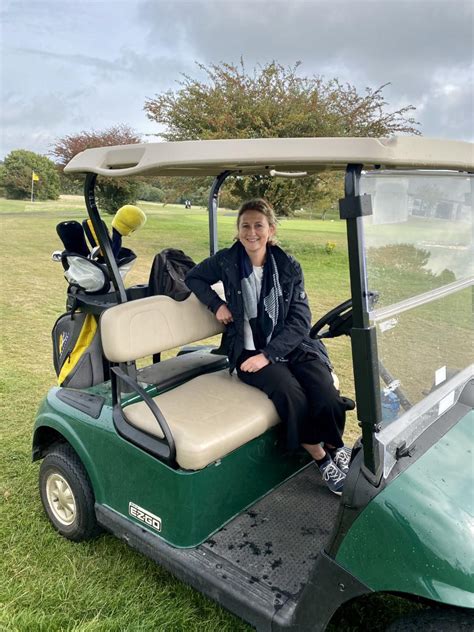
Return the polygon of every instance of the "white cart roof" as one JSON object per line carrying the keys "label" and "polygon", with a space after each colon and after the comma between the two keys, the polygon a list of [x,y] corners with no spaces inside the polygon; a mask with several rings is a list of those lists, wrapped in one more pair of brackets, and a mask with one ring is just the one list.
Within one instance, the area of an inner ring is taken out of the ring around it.
{"label": "white cart roof", "polygon": [[430,139],[415,136],[390,138],[292,138],[216,140],[148,143],[106,147],[85,150],[74,157],[65,168],[65,173],[82,173],[89,172],[112,177],[137,175],[214,176],[225,170],[236,171],[247,174],[266,174],[272,169],[277,171],[314,173],[328,168],[344,168],[348,163],[361,164],[367,167],[378,165],[389,168],[445,169],[450,170],[474,171],[474,144],[468,142]]}

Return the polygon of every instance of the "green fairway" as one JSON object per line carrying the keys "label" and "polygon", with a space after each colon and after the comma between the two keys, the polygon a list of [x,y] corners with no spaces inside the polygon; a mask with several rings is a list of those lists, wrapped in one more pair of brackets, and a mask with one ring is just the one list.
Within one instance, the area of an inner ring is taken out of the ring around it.
{"label": "green fairway", "polygon": [[[66,196],[56,202],[26,202],[0,200],[1,246],[1,355],[0,381],[2,394],[0,466],[1,496],[0,546],[2,551],[0,573],[0,630],[57,632],[62,631],[86,632],[139,631],[244,631],[250,627],[189,587],[173,578],[169,573],[107,534],[90,543],[75,544],[58,536],[44,516],[37,487],[38,463],[31,464],[31,445],[33,421],[41,399],[56,381],[52,360],[51,329],[58,316],[64,312],[67,286],[61,264],[51,262],[51,251],[63,249],[56,232],[56,223],[66,219],[84,220],[86,213],[81,196]],[[349,297],[345,222],[298,219],[281,220],[278,232],[280,243],[299,260],[303,267],[314,321],[332,307]],[[128,284],[147,282],[153,256],[165,247],[181,248],[197,262],[207,255],[207,215],[204,209],[142,203],[149,219],[142,230],[123,242],[138,255],[137,263],[128,278]],[[356,606],[346,605],[328,629],[335,631],[383,630],[387,622],[408,609],[400,599],[375,596]],[[327,344],[345,396],[354,397],[349,338],[340,338]],[[235,233],[235,212],[222,210],[218,219],[221,246],[230,245]],[[350,414],[345,439],[351,445],[359,433],[355,415]],[[104,216],[109,225],[112,217]]]}

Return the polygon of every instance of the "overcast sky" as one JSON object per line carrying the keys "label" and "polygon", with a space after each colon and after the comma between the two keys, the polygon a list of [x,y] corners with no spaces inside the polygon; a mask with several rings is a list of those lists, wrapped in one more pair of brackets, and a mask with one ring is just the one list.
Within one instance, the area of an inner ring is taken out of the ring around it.
{"label": "overcast sky", "polygon": [[350,82],[360,90],[392,82],[383,92],[392,109],[411,104],[416,106],[415,118],[421,122],[421,132],[428,137],[474,140],[473,72],[473,1],[467,0],[255,0],[251,2],[235,0],[114,0],[3,0],[1,4],[1,132],[0,159],[16,147],[47,154],[56,138],[86,130],[100,130],[124,122],[143,135],[159,132],[157,124],[148,121],[142,108],[146,98],[176,87],[181,73],[201,76],[194,62],[237,62],[243,56],[247,67],[275,60],[287,66],[301,60],[300,74],[315,74]]}

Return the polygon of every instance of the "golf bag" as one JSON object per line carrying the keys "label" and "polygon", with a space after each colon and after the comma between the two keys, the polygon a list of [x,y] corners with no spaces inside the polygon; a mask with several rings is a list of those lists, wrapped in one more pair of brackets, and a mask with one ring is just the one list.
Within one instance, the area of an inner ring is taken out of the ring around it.
{"label": "golf bag", "polygon": [[150,296],[155,295],[165,295],[170,297],[177,301],[184,301],[191,293],[184,280],[187,272],[192,269],[195,265],[194,261],[181,250],[169,248],[162,251],[155,256],[150,273],[148,289]]}
{"label": "golf bag", "polygon": [[74,388],[86,388],[104,381],[104,367],[101,342],[97,319],[94,315],[77,311],[73,311],[62,314],[55,323],[52,331],[53,353],[53,360],[59,386]]}
{"label": "golf bag", "polygon": [[[64,270],[64,275],[70,287],[75,287],[89,294],[103,294],[109,292],[111,288],[111,281],[109,273],[105,264],[101,262],[82,255],[75,252],[63,251],[61,260]],[[135,262],[136,256],[130,249],[121,247],[117,261],[118,268],[123,280],[128,273]]]}
{"label": "golf bag", "polygon": [[[75,306],[58,318],[52,330],[53,360],[59,386],[79,389],[91,387],[109,378],[109,364],[103,356],[97,316],[88,312],[86,307],[84,312],[76,309],[76,297],[83,295],[105,295],[113,290],[109,272],[91,220],[84,220],[82,224],[73,220],[59,223],[56,228],[58,235],[63,243],[64,250],[53,253],[53,260],[61,261],[68,284],[68,306]],[[120,275],[124,279],[136,260],[136,254],[131,250],[121,246],[121,234],[114,229],[115,242],[109,238],[106,224],[102,222],[103,228],[108,237]],[[125,219],[136,228],[137,221],[135,216],[141,212],[137,208],[130,220],[130,207],[124,207],[128,214],[120,219],[124,235],[131,231]],[[90,243],[92,250],[87,245],[86,236]],[[140,222],[144,223],[143,217],[139,216]]]}
{"label": "golf bag", "polygon": [[[58,235],[63,243],[64,249],[56,260],[60,260],[63,266],[65,276],[70,288],[83,291],[89,294],[105,294],[111,290],[111,279],[100,248],[91,220],[84,220],[82,225],[75,220],[60,222],[56,228]],[[119,271],[123,280],[132,267],[136,259],[136,255],[131,249],[121,247],[121,241],[116,244],[116,250],[114,254]],[[108,237],[111,247],[115,246],[108,235],[106,224],[102,222],[104,230]],[[90,243],[92,250],[90,250],[86,242],[86,235]]]}

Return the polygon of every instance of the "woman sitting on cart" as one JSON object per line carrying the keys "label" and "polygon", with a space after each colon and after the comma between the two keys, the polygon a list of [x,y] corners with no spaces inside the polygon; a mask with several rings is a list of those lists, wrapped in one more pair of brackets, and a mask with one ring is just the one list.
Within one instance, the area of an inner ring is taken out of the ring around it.
{"label": "woman sitting on cart", "polygon": [[[329,357],[322,341],[310,339],[311,316],[301,268],[297,261],[275,244],[276,220],[272,206],[265,199],[254,199],[244,203],[238,213],[237,223],[238,233],[236,242],[232,247],[221,250],[192,269],[186,277],[186,284],[226,327],[222,350],[228,355],[231,371],[236,368],[238,376],[242,381],[265,392],[274,404],[279,416],[287,425],[287,448],[293,450],[302,445],[313,457],[329,489],[336,494],[341,494],[349,463],[349,451],[343,444],[346,410],[352,407],[352,401],[340,396],[334,385]],[[226,300],[222,300],[210,286],[219,281],[223,282]]]}

